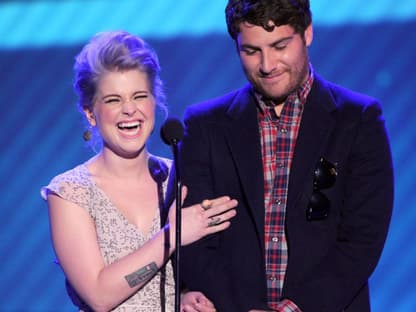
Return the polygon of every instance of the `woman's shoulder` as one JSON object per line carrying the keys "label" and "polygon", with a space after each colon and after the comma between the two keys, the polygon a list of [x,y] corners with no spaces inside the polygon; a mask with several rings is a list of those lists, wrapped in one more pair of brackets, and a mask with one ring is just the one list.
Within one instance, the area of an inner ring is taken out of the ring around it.
{"label": "woman's shoulder", "polygon": [[85,163],[84,163],[57,175],[53,177],[48,185],[41,188],[41,194],[42,198],[46,199],[48,192],[52,192],[61,197],[68,199],[73,196],[80,196],[78,193],[83,192],[91,186],[92,182],[87,167]]}

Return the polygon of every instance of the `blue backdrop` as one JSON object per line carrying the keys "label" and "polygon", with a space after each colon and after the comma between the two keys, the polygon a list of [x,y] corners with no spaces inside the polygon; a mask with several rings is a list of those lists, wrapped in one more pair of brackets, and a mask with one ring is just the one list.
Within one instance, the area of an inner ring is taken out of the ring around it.
{"label": "blue backdrop", "polygon": [[[225,0],[183,0],[99,1],[95,0],[29,1],[4,1],[0,1],[0,98],[1,102],[0,163],[0,210],[0,311],[75,311],[66,296],[62,271],[53,263],[54,255],[50,240],[47,209],[39,194],[40,187],[48,183],[51,177],[89,158],[93,154],[83,144],[81,115],[77,112],[72,87],[72,68],[74,56],[94,32],[113,29],[123,29],[142,35],[158,52],[163,70],[161,77],[165,80],[171,114],[181,118],[185,107],[191,103],[213,97],[241,86],[245,81],[233,44],[226,32],[224,17]],[[314,19],[315,37],[310,51],[315,70],[328,79],[353,89],[379,98],[382,102],[392,145],[395,169],[396,194],[392,224],[381,260],[370,281],[373,311],[384,311],[393,305],[392,311],[416,311],[416,285],[414,281],[416,257],[416,194],[415,189],[416,163],[414,159],[416,132],[413,123],[416,119],[416,105],[412,102],[416,87],[416,79],[412,76],[416,65],[416,44],[414,38],[416,27],[416,4],[415,0],[339,1],[311,0]],[[149,147],[151,152],[170,157],[170,149],[162,144],[156,130]]]}

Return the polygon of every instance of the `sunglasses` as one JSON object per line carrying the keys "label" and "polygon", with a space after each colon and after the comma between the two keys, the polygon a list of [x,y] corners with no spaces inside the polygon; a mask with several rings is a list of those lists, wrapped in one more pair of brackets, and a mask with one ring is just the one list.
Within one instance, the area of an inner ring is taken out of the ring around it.
{"label": "sunglasses", "polygon": [[336,166],[323,158],[321,158],[318,163],[314,171],[313,188],[313,192],[309,201],[306,213],[306,217],[307,221],[323,220],[328,217],[329,212],[330,208],[330,201],[325,194],[322,193],[321,190],[329,188],[333,186],[335,182],[337,174]]}

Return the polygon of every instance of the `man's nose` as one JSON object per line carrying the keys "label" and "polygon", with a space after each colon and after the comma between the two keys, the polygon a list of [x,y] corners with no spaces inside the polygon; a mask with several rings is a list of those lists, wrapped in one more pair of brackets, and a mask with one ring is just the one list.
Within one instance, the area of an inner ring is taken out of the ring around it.
{"label": "man's nose", "polygon": [[275,63],[271,53],[264,51],[263,53],[262,51],[260,69],[261,73],[265,75],[269,74],[273,72],[275,68]]}

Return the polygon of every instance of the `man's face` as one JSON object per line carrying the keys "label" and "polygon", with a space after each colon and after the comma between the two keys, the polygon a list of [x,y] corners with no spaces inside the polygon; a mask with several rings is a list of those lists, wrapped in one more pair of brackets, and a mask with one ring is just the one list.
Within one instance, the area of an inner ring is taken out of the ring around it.
{"label": "man's face", "polygon": [[237,45],[242,65],[247,78],[258,92],[268,98],[275,100],[279,104],[284,101],[287,96],[301,85],[308,78],[309,64],[309,60],[307,48],[311,43],[313,35],[311,25],[305,30],[303,38],[300,34],[295,33],[293,27],[286,25],[275,27],[270,33],[262,27],[243,22],[240,26],[240,32],[237,38]]}

